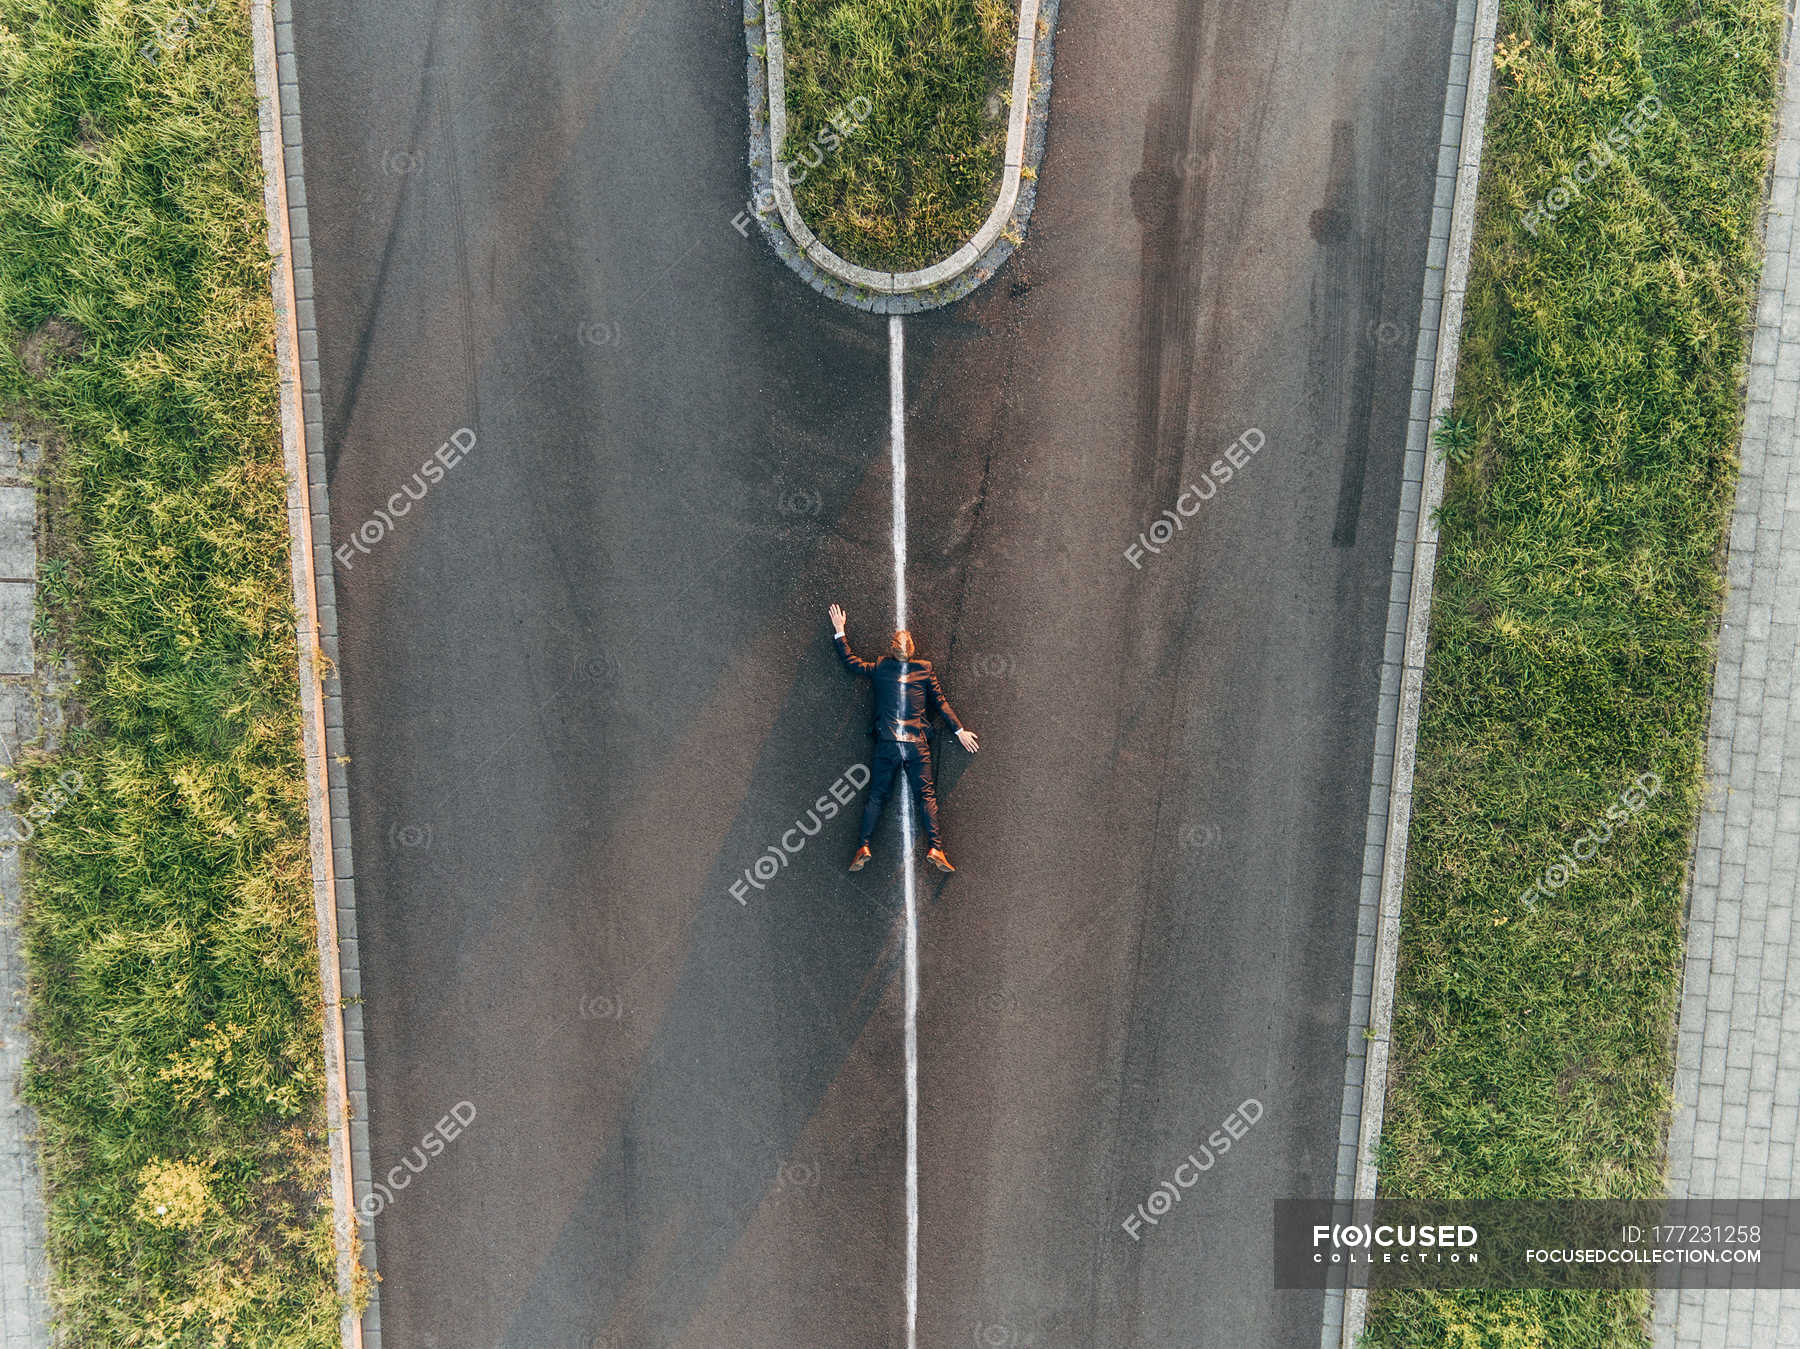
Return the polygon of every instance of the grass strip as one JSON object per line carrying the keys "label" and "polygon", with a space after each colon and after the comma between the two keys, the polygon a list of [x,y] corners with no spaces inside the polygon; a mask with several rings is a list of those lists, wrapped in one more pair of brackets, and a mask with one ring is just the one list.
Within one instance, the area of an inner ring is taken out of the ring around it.
{"label": "grass strip", "polygon": [[32,1044],[26,1091],[40,1118],[60,1343],[88,1346],[244,1346],[321,1349],[338,1343],[317,971],[260,149],[247,15],[237,3],[97,0],[0,0],[0,401],[49,437],[38,643],[74,660],[80,696],[63,749],[22,765],[23,800],[53,803],[28,846],[26,935]]}
{"label": "grass strip", "polygon": [[826,245],[848,261],[872,268],[912,269],[942,261],[970,239],[992,210],[1002,173],[1018,11],[1008,0],[779,0],[785,46],[788,138],[776,157],[791,164],[799,214]]}
{"label": "grass strip", "polygon": [[[1440,437],[1450,458],[1417,765],[1390,1086],[1380,1161],[1384,1194],[1423,1197],[1643,1197],[1661,1194],[1690,829],[1696,820],[1753,291],[1759,267],[1759,211],[1770,153],[1782,15],[1776,0],[1505,0],[1453,420]],[[1367,1343],[1389,1349],[1634,1349],[1646,1343],[1644,1293],[1392,1293],[1375,1298]],[[1643,772],[1658,774],[1662,789],[1621,822],[1606,815]],[[1561,861],[1592,826],[1612,826],[1590,861]]]}

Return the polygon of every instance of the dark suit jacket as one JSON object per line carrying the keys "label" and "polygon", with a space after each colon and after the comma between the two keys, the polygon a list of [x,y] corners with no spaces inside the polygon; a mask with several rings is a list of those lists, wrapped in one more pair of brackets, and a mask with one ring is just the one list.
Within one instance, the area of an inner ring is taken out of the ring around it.
{"label": "dark suit jacket", "polygon": [[948,702],[930,662],[919,659],[903,661],[889,655],[872,662],[856,657],[844,636],[835,636],[834,641],[841,660],[853,672],[871,680],[874,691],[874,722],[872,734],[878,739],[926,744],[933,716],[940,715],[956,730],[964,729],[962,723]]}

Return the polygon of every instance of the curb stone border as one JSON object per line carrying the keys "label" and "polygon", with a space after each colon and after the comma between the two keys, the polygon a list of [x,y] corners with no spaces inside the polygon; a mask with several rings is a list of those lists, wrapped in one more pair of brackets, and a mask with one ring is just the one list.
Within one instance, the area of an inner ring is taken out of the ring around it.
{"label": "curb stone border", "polygon": [[[264,200],[268,225],[294,600],[297,620],[299,686],[307,773],[309,826],[319,964],[323,992],[327,1112],[342,1349],[380,1349],[379,1300],[372,1221],[356,1222],[356,1197],[370,1189],[366,1075],[347,786],[334,583],[312,281],[312,261],[305,195],[291,0],[251,0],[250,11],[265,181]],[[353,1302],[358,1282],[366,1285],[369,1301],[360,1317]]]}
{"label": "curb stone border", "polygon": [[[1436,516],[1444,492],[1444,463],[1431,447],[1431,429],[1450,408],[1457,370],[1500,0],[1458,0],[1443,116],[1395,544],[1362,875],[1334,1201],[1373,1199],[1379,1181],[1376,1154],[1383,1126],[1414,770],[1438,538]],[[1326,1292],[1321,1349],[1354,1349],[1366,1326],[1368,1289],[1352,1287]]]}
{"label": "curb stone border", "polygon": [[820,242],[797,212],[785,174],[778,184],[773,149],[786,138],[785,65],[779,0],[743,0],[749,111],[750,213],[782,260],[816,291],[870,313],[914,313],[959,301],[993,276],[1022,241],[1038,193],[1036,175],[1045,151],[1052,75],[1054,38],[1060,0],[1021,0],[1002,185],[983,227],[957,251],[930,267],[906,273],[872,271],[845,261]]}
{"label": "curb stone border", "polygon": [[[51,1349],[56,1332],[38,1118],[21,1093],[24,1068],[30,1055],[23,919],[30,902],[24,885],[24,842],[15,783],[0,783],[0,1343],[11,1349]],[[43,453],[36,436],[23,431],[19,422],[0,419],[0,493],[15,503],[0,528],[8,552],[19,560],[0,574],[0,608],[5,610],[7,670],[0,671],[0,761],[12,768],[27,746],[55,752],[66,730],[65,703],[78,677],[66,660],[50,660],[57,653],[40,649],[31,628],[39,608],[43,498],[38,489],[43,470]],[[20,492],[30,496],[31,508],[22,518],[16,511]],[[16,640],[22,633],[26,668],[19,668]]]}

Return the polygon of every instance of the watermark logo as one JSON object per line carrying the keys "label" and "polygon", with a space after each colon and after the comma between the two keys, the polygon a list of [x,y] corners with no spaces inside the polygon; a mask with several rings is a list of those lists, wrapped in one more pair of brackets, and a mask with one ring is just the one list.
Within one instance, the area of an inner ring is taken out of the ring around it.
{"label": "watermark logo", "polygon": [[763,890],[789,863],[840,809],[854,798],[855,793],[868,784],[871,774],[868,765],[860,763],[848,767],[817,800],[804,818],[797,821],[728,887],[728,894],[742,906],[748,906],[748,889]]}
{"label": "watermark logo", "polygon": [[1141,1241],[1143,1226],[1157,1225],[1201,1178],[1263,1117],[1264,1108],[1258,1099],[1250,1098],[1240,1104],[1194,1153],[1190,1153],[1174,1170],[1171,1179],[1160,1182],[1137,1208],[1122,1221],[1122,1228],[1135,1241]]}
{"label": "watermark logo", "polygon": [[164,53],[181,42],[199,19],[211,13],[217,6],[217,0],[206,0],[205,4],[188,5],[166,26],[140,48],[140,55],[152,65],[157,64]]}
{"label": "watermark logo", "polygon": [[1479,1264],[1479,1229],[1471,1224],[1367,1223],[1315,1224],[1310,1232],[1313,1264],[1351,1264],[1444,1262]]}
{"label": "watermark logo", "polygon": [[372,1179],[370,1190],[358,1204],[358,1210],[366,1220],[375,1218],[393,1202],[397,1193],[410,1186],[414,1178],[423,1173],[430,1161],[444,1152],[448,1144],[466,1130],[476,1117],[476,1108],[466,1100],[458,1103],[397,1163],[387,1171],[385,1177]]}
{"label": "watermark logo", "polygon": [[379,161],[382,173],[389,176],[406,176],[418,172],[423,165],[423,156],[418,151],[403,149],[389,149],[382,154]]}
{"label": "watermark logo", "polygon": [[771,1204],[780,1204],[817,1197],[822,1176],[819,1164],[814,1161],[803,1162],[790,1159],[782,1162],[778,1166],[774,1187],[768,1196]]}
{"label": "watermark logo", "polygon": [[1617,826],[1626,823],[1640,813],[1661,790],[1663,782],[1654,771],[1646,771],[1638,776],[1605,811],[1601,821],[1590,827],[1556,861],[1549,864],[1536,882],[1518,897],[1526,908],[1536,909],[1538,902],[1564,889],[1581,871],[1581,863],[1593,861],[1602,847],[1612,839]]}
{"label": "watermark logo", "polygon": [[581,345],[599,348],[620,348],[623,344],[623,332],[622,325],[616,321],[599,320],[583,322],[576,327],[576,340]]}
{"label": "watermark logo", "polygon": [[1057,1332],[1062,1318],[1053,1307],[1034,1308],[1010,1308],[992,1320],[978,1320],[973,1323],[972,1343],[979,1349],[1043,1349],[1064,1337]]}
{"label": "watermark logo", "polygon": [[0,811],[0,848],[16,846],[33,838],[38,825],[54,816],[84,788],[85,780],[80,771],[70,769],[59,775],[55,784],[39,795],[22,817],[9,812]]}
{"label": "watermark logo", "polygon": [[[639,1340],[630,1339],[627,1331],[609,1326],[590,1332],[577,1332],[572,1335],[558,1335],[544,1344],[541,1349],[634,1349]],[[632,1325],[644,1313],[643,1308],[621,1299],[611,1313],[612,1321]],[[436,1338],[426,1335],[424,1342],[425,1349],[447,1349]],[[462,1349],[460,1340],[454,1349]]]}
{"label": "watermark logo", "polygon": [[1204,503],[1212,499],[1221,487],[1232,479],[1266,443],[1265,435],[1255,427],[1246,430],[1209,468],[1196,483],[1189,485],[1177,498],[1172,509],[1167,509],[1124,550],[1123,556],[1136,569],[1142,570],[1142,559],[1146,553],[1159,554],[1178,532],[1185,529],[1185,522],[1199,513]]}
{"label": "watermark logo", "polygon": [[431,847],[433,839],[433,827],[429,824],[408,823],[404,824],[396,823],[390,827],[389,834],[390,843],[396,848],[408,850],[425,850]]}
{"label": "watermark logo", "polygon": [[1376,346],[1385,348],[1400,340],[1406,334],[1401,326],[1393,321],[1370,319],[1365,326],[1365,338]]}
{"label": "watermark logo", "polygon": [[1182,848],[1191,851],[1211,848],[1218,845],[1222,838],[1222,832],[1216,824],[1208,821],[1195,821],[1184,824],[1179,835]]}
{"label": "watermark logo", "polygon": [[1038,1342],[1036,1335],[1019,1326],[1003,1320],[992,1322],[976,1322],[974,1328],[973,1343],[981,1349],[1024,1349],[1028,1346],[1035,1346]]}
{"label": "watermark logo", "polygon": [[337,546],[332,555],[349,571],[353,570],[353,552],[367,556],[395,527],[395,521],[409,513],[413,504],[424,499],[431,487],[440,482],[475,446],[478,437],[470,428],[460,428],[425,461],[408,482],[390,496],[383,509],[379,509],[354,532],[350,542]]}
{"label": "watermark logo", "polygon": [[1020,999],[1012,990],[1001,987],[985,990],[977,1000],[978,1006],[985,1012],[1000,1016],[1011,1016],[1020,1009]]}
{"label": "watermark logo", "polygon": [[778,473],[769,485],[766,494],[776,512],[789,516],[819,516],[823,508],[823,495],[814,487],[790,482]]}
{"label": "watermark logo", "polygon": [[621,1022],[625,1019],[626,1011],[624,1000],[614,996],[602,994],[598,995],[584,996],[579,1003],[579,1013],[582,1020]]}
{"label": "watermark logo", "polygon": [[[828,119],[827,126],[810,142],[798,160],[778,158],[772,168],[772,183],[781,183],[791,188],[804,181],[810,171],[821,166],[828,151],[835,150],[857,133],[873,111],[873,102],[865,95],[858,95]],[[749,225],[755,217],[769,214],[776,209],[776,195],[772,185],[761,189],[730,222],[741,236],[747,239]]]}
{"label": "watermark logo", "polygon": [[597,686],[601,691],[609,693],[617,689],[620,677],[617,663],[605,652],[592,652],[584,654],[577,652],[574,668],[578,677]]}
{"label": "watermark logo", "polygon": [[1600,139],[1595,139],[1583,153],[1570,172],[1529,210],[1521,213],[1519,219],[1524,228],[1535,237],[1541,224],[1551,221],[1582,195],[1583,189],[1624,154],[1647,125],[1661,115],[1663,104],[1656,94],[1648,94]]}

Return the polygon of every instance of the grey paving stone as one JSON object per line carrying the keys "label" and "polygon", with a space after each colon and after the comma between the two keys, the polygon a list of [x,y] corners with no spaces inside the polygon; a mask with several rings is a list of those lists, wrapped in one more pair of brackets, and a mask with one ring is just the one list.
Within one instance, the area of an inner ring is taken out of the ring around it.
{"label": "grey paving stone", "polygon": [[1753,1055],[1749,1084],[1752,1089],[1772,1092],[1777,1068],[1777,1060],[1773,1053]]}
{"label": "grey paving stone", "polygon": [[43,449],[36,441],[20,436],[14,427],[7,424],[0,424],[0,476],[18,478],[35,474],[42,463]]}
{"label": "grey paving stone", "polygon": [[31,633],[35,601],[35,587],[31,581],[0,581],[0,674],[30,674],[33,668]]}
{"label": "grey paving stone", "polygon": [[1723,1086],[1707,1084],[1701,1087],[1696,1104],[1696,1118],[1700,1123],[1714,1126],[1714,1133],[1722,1116],[1724,1100]]}
{"label": "grey paving stone", "polygon": [[1779,343],[1776,355],[1775,370],[1775,382],[1800,380],[1800,344],[1790,340],[1784,340]]}
{"label": "grey paving stone", "polygon": [[[1696,1097],[1691,1129],[1677,1115],[1671,1126],[1669,1168],[1673,1193],[1800,1194],[1795,1138],[1800,1129],[1800,945],[1793,941],[1792,915],[1800,866],[1800,699],[1796,698],[1796,638],[1800,631],[1800,474],[1795,418],[1800,402],[1800,286],[1786,287],[1800,193],[1800,73],[1790,67],[1783,99],[1777,169],[1764,226],[1767,255],[1756,305],[1757,324],[1747,377],[1741,468],[1726,567],[1727,585],[1706,757],[1710,781],[1702,803],[1692,881],[1688,968],[1682,996],[1677,1084]],[[1652,1339],[1658,1349],[1800,1346],[1800,1292],[1687,1293],[1657,1297]]]}
{"label": "grey paving stone", "polygon": [[31,580],[36,574],[35,520],[35,489],[23,486],[0,486],[0,579]]}
{"label": "grey paving stone", "polygon": [[1745,792],[1731,792],[1727,798],[1724,815],[1726,823],[1723,832],[1722,855],[1724,863],[1741,865],[1746,861],[1749,847],[1749,834],[1748,817],[1751,807],[1751,797]]}
{"label": "grey paving stone", "polygon": [[1769,1155],[1770,1144],[1767,1130],[1753,1128],[1748,1131],[1743,1146],[1743,1155],[1746,1162],[1751,1165],[1761,1167],[1766,1166]]}

